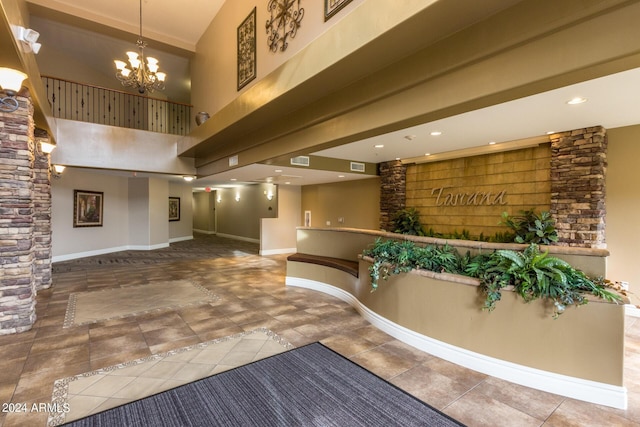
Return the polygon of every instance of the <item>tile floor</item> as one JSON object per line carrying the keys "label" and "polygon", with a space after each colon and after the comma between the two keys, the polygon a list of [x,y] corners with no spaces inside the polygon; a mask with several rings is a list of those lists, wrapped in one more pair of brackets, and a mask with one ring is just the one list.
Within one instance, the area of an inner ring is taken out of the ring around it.
{"label": "tile floor", "polygon": [[[388,336],[366,322],[349,306],[336,298],[305,289],[284,287],[285,256],[257,256],[257,245],[201,236],[191,242],[182,242],[154,253],[103,256],[98,260],[59,263],[54,266],[54,287],[39,293],[37,307],[38,319],[32,330],[18,335],[0,336],[0,400],[3,404],[0,421],[3,426],[46,426],[49,413],[32,409],[34,403],[51,403],[54,381],[164,352],[266,327],[295,346],[319,341],[419,398],[470,426],[640,426],[640,320],[627,318],[625,375],[629,396],[629,410],[623,411],[586,403],[522,387],[463,368],[419,351]],[[205,304],[62,328],[70,293],[146,284],[168,280],[194,280],[213,292],[219,299]]]}

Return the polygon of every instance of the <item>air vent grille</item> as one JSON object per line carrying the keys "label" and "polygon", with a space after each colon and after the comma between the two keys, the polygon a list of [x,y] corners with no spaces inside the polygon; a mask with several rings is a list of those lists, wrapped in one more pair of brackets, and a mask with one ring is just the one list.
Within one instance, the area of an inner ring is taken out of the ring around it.
{"label": "air vent grille", "polygon": [[291,161],[291,165],[302,166],[309,166],[310,162],[310,158],[307,156],[298,156],[290,159]]}
{"label": "air vent grille", "polygon": [[350,162],[350,170],[356,172],[365,172],[365,165],[364,163],[356,162]]}

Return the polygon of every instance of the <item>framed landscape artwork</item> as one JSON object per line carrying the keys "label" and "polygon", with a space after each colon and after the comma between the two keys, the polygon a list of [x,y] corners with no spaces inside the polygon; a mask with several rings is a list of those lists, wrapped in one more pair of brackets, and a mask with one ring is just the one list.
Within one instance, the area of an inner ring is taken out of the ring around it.
{"label": "framed landscape artwork", "polygon": [[103,192],[99,192],[80,190],[74,190],[74,210],[73,227],[99,227],[103,226],[103,208],[104,196]]}
{"label": "framed landscape artwork", "polygon": [[178,197],[169,197],[169,221],[180,221],[180,198]]}

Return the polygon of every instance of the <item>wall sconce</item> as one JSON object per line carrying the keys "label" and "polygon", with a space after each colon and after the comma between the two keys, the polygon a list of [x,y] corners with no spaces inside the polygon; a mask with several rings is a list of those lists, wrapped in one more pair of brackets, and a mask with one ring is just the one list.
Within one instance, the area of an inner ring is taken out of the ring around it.
{"label": "wall sconce", "polygon": [[272,190],[268,190],[270,191],[265,191],[264,194],[265,194],[267,199],[270,201],[272,200],[274,196]]}
{"label": "wall sconce", "polygon": [[216,199],[217,203],[221,203],[221,196],[218,192],[217,198]]}
{"label": "wall sconce", "polygon": [[240,200],[240,194],[238,191],[235,196],[236,203],[237,202],[241,201]]}
{"label": "wall sconce", "polygon": [[62,165],[52,165],[50,168],[50,172],[53,177],[56,178],[60,178],[62,174],[66,167]]}
{"label": "wall sconce", "polygon": [[47,140],[40,140],[38,144],[37,143],[37,147],[39,147],[39,152],[42,154],[49,154],[56,148],[56,144],[51,143],[46,141]]}
{"label": "wall sconce", "polygon": [[[20,71],[4,67],[0,67],[0,86],[3,90],[0,90],[0,111],[9,113],[18,110],[19,104],[15,97],[22,87],[22,82],[27,78],[26,74]],[[2,96],[3,92],[5,96]]]}

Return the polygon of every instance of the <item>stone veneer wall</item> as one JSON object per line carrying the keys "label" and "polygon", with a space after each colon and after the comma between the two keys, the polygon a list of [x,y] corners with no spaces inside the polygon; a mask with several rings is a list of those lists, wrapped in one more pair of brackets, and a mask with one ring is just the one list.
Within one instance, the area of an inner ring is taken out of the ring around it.
{"label": "stone veneer wall", "polygon": [[35,154],[34,134],[33,106],[29,97],[18,96],[20,106],[17,111],[9,113],[0,112],[0,266],[0,335],[30,330],[36,319],[35,305],[37,288],[49,287],[51,283],[50,242],[50,191],[48,183],[48,155]]}
{"label": "stone veneer wall", "polygon": [[552,150],[551,169],[551,213],[557,222],[556,226],[559,236],[559,244],[566,246],[605,248],[605,180],[607,161],[607,143],[606,130],[600,126],[555,134],[550,137]]}
{"label": "stone veneer wall", "polygon": [[393,231],[393,227],[391,223],[391,216],[397,211],[405,208],[406,204],[406,166],[400,161],[384,162],[379,164],[380,186],[380,230]]}
{"label": "stone veneer wall", "polygon": [[[33,194],[34,204],[34,233],[33,231],[34,273],[37,290],[46,289],[50,287],[52,283],[51,267],[52,253],[51,205],[51,192],[50,155],[39,152],[36,148],[34,167],[34,190]],[[35,143],[37,147],[40,142],[49,142],[49,135],[44,131],[37,129],[35,131],[36,140]]]}

